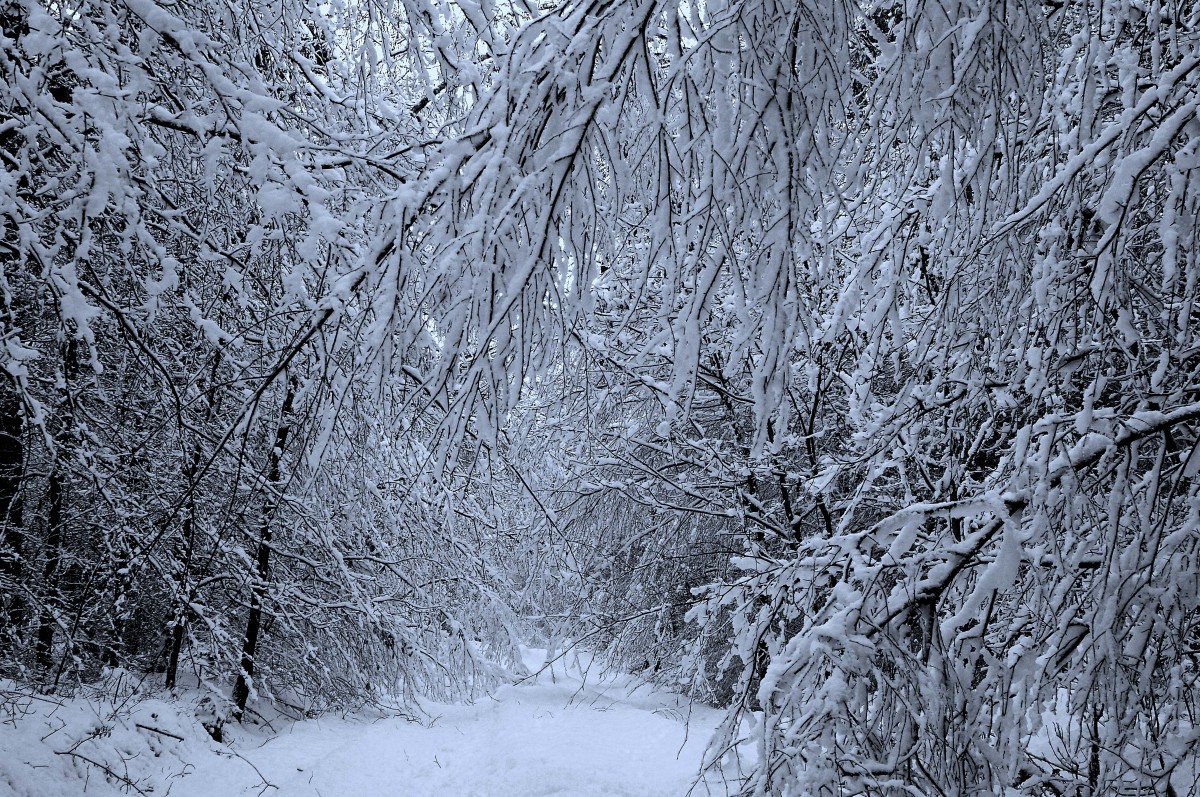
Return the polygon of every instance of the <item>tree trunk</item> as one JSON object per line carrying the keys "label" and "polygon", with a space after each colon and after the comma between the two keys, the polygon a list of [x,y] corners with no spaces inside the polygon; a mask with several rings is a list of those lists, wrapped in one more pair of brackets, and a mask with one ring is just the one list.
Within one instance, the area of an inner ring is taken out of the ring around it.
{"label": "tree trunk", "polygon": [[23,420],[20,411],[20,400],[12,379],[4,375],[0,380],[0,527],[3,531],[0,537],[0,593],[5,596],[0,603],[0,645],[6,646],[9,639],[14,649],[23,631],[28,616],[24,598],[16,588],[22,581],[24,546],[21,505],[21,485],[24,463]]}
{"label": "tree trunk", "polygon": [[[191,463],[185,467],[183,473],[187,490],[186,512],[182,524],[183,550],[180,557],[180,571],[176,584],[176,606],[169,626],[167,662],[165,674],[165,685],[169,690],[177,685],[178,669],[191,611],[190,606],[194,596],[195,586],[192,582],[191,569],[196,546],[196,498],[199,487],[198,477],[201,472],[202,454],[198,440],[193,451]],[[205,423],[210,423],[220,407],[220,395],[218,391],[218,380],[222,357],[220,350],[214,354],[205,389],[206,404]]]}
{"label": "tree trunk", "polygon": [[49,478],[47,497],[49,506],[47,522],[46,557],[43,573],[43,583],[44,591],[38,624],[35,651],[36,662],[42,669],[49,669],[52,663],[52,651],[56,619],[54,608],[58,603],[58,573],[62,559],[63,487],[63,474],[56,465]]}
{"label": "tree trunk", "polygon": [[270,550],[272,536],[271,523],[273,515],[278,506],[278,486],[281,481],[280,467],[282,455],[289,435],[293,401],[296,385],[295,380],[289,380],[272,450],[269,454],[267,476],[268,490],[260,519],[255,578],[252,584],[247,624],[239,671],[233,692],[233,698],[235,705],[234,716],[241,721],[249,697],[255,672],[255,660],[262,620],[263,607],[267,593]]}
{"label": "tree trunk", "polygon": [[74,411],[71,390],[78,355],[77,342],[70,338],[61,345],[62,368],[61,426],[56,436],[57,448],[53,456],[46,494],[48,507],[44,565],[42,576],[42,593],[35,646],[35,661],[44,671],[52,665],[54,632],[63,603],[59,574],[63,559],[66,476],[63,465],[67,449],[71,444],[70,430],[74,424]]}
{"label": "tree trunk", "polygon": [[177,579],[176,587],[178,594],[169,629],[167,660],[165,674],[165,685],[169,690],[176,686],[179,662],[185,638],[191,600],[190,569],[195,546],[195,505],[196,477],[200,464],[200,454],[198,446],[193,455],[192,462],[183,470],[189,494],[182,525],[183,549],[180,558],[180,573]]}
{"label": "tree trunk", "polygon": [[[15,651],[24,632],[29,610],[23,596],[14,587],[22,582],[23,575],[24,537],[21,510],[21,483],[24,471],[24,448],[20,393],[15,380],[6,372],[0,369],[0,530],[0,616],[0,645]],[[0,35],[14,41],[28,32],[27,12],[16,3],[0,0]],[[20,147],[20,131],[9,129],[0,134],[0,151],[12,156]],[[0,326],[6,331],[17,324],[9,292],[5,289],[2,299],[4,303]],[[20,267],[19,258],[4,253],[0,268],[5,274]],[[4,235],[6,245],[15,238],[6,222]]]}

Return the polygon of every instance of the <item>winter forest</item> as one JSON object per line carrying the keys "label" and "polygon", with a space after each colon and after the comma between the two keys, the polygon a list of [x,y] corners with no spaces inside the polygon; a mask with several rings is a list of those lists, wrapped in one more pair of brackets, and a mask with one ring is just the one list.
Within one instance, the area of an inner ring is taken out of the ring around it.
{"label": "winter forest", "polygon": [[1195,794],[1200,722],[1200,6],[1186,0],[266,0],[0,0],[0,705],[73,694],[122,674],[157,690],[206,689],[213,737],[273,705],[302,715],[481,698],[509,679],[524,644],[575,650],[721,711],[703,761],[710,769],[740,758],[734,792],[749,795],[981,795],[1171,797]]}

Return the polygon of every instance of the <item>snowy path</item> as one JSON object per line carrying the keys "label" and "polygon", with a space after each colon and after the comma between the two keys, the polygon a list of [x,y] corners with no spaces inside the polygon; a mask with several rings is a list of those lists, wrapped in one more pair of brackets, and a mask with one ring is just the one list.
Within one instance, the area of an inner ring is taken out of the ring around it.
{"label": "snowy path", "polygon": [[[485,698],[474,705],[429,707],[434,719],[425,726],[392,718],[371,723],[328,719],[299,723],[256,749],[240,749],[243,760],[228,757],[175,780],[169,793],[175,797],[221,797],[259,793],[289,797],[563,797],[683,797],[693,785],[705,743],[717,719],[717,712],[699,707],[690,708],[681,698],[644,688],[632,689],[627,679],[584,680],[557,667],[553,680],[547,672],[533,680],[501,689],[493,699]],[[726,795],[723,785],[700,785],[694,795]]]}

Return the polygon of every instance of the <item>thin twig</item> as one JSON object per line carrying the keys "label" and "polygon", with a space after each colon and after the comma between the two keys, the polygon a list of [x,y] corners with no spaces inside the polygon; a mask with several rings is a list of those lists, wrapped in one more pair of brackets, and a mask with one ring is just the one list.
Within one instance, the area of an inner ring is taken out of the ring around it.
{"label": "thin twig", "polygon": [[145,730],[181,741],[185,741],[184,737],[161,729],[139,723],[135,723],[135,727]]}

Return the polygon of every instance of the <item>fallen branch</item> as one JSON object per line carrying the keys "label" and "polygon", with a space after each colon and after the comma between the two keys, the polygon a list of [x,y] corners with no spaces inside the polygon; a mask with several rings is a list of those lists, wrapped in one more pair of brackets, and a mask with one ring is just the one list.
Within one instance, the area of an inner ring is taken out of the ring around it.
{"label": "fallen branch", "polygon": [[181,741],[185,741],[184,737],[178,735],[161,729],[139,723],[135,723],[135,727],[145,730]]}

